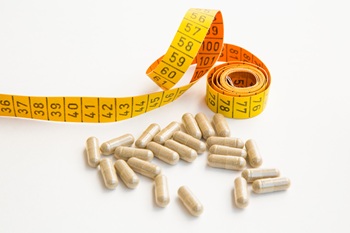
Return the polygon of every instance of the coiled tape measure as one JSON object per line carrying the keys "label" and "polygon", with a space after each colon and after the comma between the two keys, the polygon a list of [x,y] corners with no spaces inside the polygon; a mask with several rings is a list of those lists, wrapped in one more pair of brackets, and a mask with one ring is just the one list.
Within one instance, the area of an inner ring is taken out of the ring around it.
{"label": "coiled tape measure", "polygon": [[[253,117],[261,113],[266,105],[271,79],[268,69],[261,60],[243,48],[233,45],[223,43],[223,36],[224,32],[222,14],[219,10],[197,9],[189,9],[185,15],[166,54],[158,59],[147,69],[146,73],[163,91],[138,96],[117,98],[94,97],[52,97],[24,96],[5,94],[0,94],[0,116],[28,118],[43,120],[67,122],[90,122],[99,123],[120,121],[140,115],[160,107],[177,99],[209,71],[207,78],[207,84],[206,103],[213,112],[220,113],[229,118],[248,118]],[[172,88],[183,76],[191,65],[196,65],[194,73],[189,84],[178,88]],[[213,67],[217,61],[224,63]]]}

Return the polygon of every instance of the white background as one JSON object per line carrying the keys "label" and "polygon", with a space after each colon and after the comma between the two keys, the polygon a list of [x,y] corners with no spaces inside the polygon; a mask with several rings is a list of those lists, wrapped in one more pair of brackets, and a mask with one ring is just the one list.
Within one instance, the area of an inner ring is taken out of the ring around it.
{"label": "white background", "polygon": [[[263,167],[279,167],[282,176],[290,177],[292,184],[288,191],[263,195],[250,194],[250,205],[242,211],[234,207],[232,195],[234,179],[240,172],[209,168],[206,164],[206,154],[201,155],[191,164],[180,161],[175,167],[154,159],[168,177],[171,201],[165,209],[155,206],[152,180],[140,176],[140,185],[134,190],[128,190],[122,182],[113,192],[104,188],[99,170],[88,167],[84,153],[85,140],[93,134],[102,142],[129,132],[136,137],[153,121],[164,127],[173,120],[180,121],[184,112],[213,114],[204,103],[205,77],[177,101],[164,107],[126,121],[103,124],[62,123],[0,117],[0,232],[161,232],[318,232],[349,232],[348,211],[350,207],[349,174],[350,159],[349,144],[350,132],[349,78],[348,64],[350,51],[349,18],[347,1],[203,1],[103,1],[99,0],[79,1],[10,1],[0,0],[0,93],[27,95],[90,96],[131,96],[160,90],[145,75],[146,68],[166,51],[186,11],[191,7],[219,9],[223,12],[225,28],[225,42],[239,45],[254,53],[269,67],[272,75],[272,85],[266,110],[258,117],[247,120],[228,119],[233,136],[244,139],[255,138],[264,157]],[[177,198],[177,189],[182,185],[188,185],[204,205],[205,211],[199,218],[189,216]]]}

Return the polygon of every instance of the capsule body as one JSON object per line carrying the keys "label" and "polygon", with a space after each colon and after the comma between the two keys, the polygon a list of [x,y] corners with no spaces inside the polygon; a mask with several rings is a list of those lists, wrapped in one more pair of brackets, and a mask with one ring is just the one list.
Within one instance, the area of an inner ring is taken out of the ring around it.
{"label": "capsule body", "polygon": [[139,148],[145,148],[148,142],[152,141],[155,135],[160,132],[160,127],[158,124],[154,123],[148,126],[148,127],[135,142],[135,146]]}
{"label": "capsule body", "polygon": [[136,148],[130,147],[120,146],[116,148],[114,154],[115,158],[120,159],[127,160],[132,157],[134,157],[147,161],[151,161],[153,158],[154,157],[153,152],[147,149]]}
{"label": "capsule body", "polygon": [[194,117],[191,113],[185,113],[182,117],[183,122],[186,130],[188,134],[197,139],[201,139],[202,138],[202,134],[200,129]]}
{"label": "capsule body", "polygon": [[166,163],[173,165],[177,163],[179,161],[179,157],[180,158],[178,153],[162,145],[155,142],[149,142],[147,145],[147,149],[151,150],[154,154],[154,156]]}
{"label": "capsule body", "polygon": [[102,154],[105,155],[110,155],[114,153],[115,149],[119,146],[130,146],[132,145],[134,141],[134,137],[130,134],[126,134],[119,137],[115,138],[103,143],[100,148]]}
{"label": "capsule body", "polygon": [[100,161],[100,169],[104,182],[105,186],[109,189],[114,189],[116,188],[118,184],[118,180],[115,168],[114,167],[111,160],[107,158],[105,158]]}
{"label": "capsule body", "polygon": [[248,140],[247,140],[245,144],[248,156],[248,161],[250,165],[251,166],[255,168],[261,166],[263,161],[257,145],[257,144],[254,140],[250,139]]}
{"label": "capsule body", "polygon": [[210,154],[208,157],[208,161],[207,161],[209,166],[217,168],[222,168],[230,170],[243,170],[246,166],[246,161],[244,158],[236,156],[220,155],[214,154]]}
{"label": "capsule body", "polygon": [[274,168],[269,169],[263,168],[265,169],[259,168],[255,168],[257,169],[244,169],[246,170],[242,171],[241,176],[245,178],[248,183],[251,183],[259,179],[271,178],[278,177],[280,174],[279,170]]}
{"label": "capsule body", "polygon": [[244,208],[248,205],[249,201],[248,191],[247,182],[243,177],[237,177],[234,181],[234,198],[236,206],[240,208]]}
{"label": "capsule body", "polygon": [[131,157],[127,162],[130,167],[133,171],[150,178],[153,179],[158,175],[161,173],[161,169],[158,165],[151,163],[150,162],[138,159],[139,158]]}
{"label": "capsule body", "polygon": [[245,158],[247,157],[247,153],[246,150],[243,149],[226,146],[218,145],[213,145],[209,148],[209,152],[212,154],[228,155],[233,156],[239,156]]}
{"label": "capsule body", "polygon": [[139,183],[139,179],[137,175],[135,173],[124,160],[120,159],[114,163],[114,167],[115,167],[117,173],[127,187],[132,189],[136,188]]}
{"label": "capsule body", "polygon": [[86,152],[88,164],[91,167],[96,167],[99,165],[101,156],[100,154],[99,143],[97,138],[95,137],[89,137],[86,142]]}
{"label": "capsule body", "polygon": [[164,144],[165,141],[171,138],[174,133],[174,132],[179,131],[181,127],[179,122],[173,121],[167,126],[159,132],[154,136],[153,141],[154,141],[160,144]]}
{"label": "capsule body", "polygon": [[186,208],[190,213],[190,214],[194,216],[198,216],[202,214],[203,210],[203,206],[196,196],[191,192],[187,186],[181,186],[178,190],[178,194],[179,198],[182,202]]}
{"label": "capsule body", "polygon": [[155,186],[155,200],[157,205],[161,207],[165,207],[169,204],[170,200],[170,197],[168,187],[167,179],[165,175],[159,174],[161,175],[156,176],[154,180]]}
{"label": "capsule body", "polygon": [[202,135],[203,138],[206,139],[210,137],[215,135],[215,131],[213,127],[208,119],[205,114],[201,113],[197,113],[199,114],[196,114],[195,119],[201,131]]}
{"label": "capsule body", "polygon": [[290,186],[290,181],[288,178],[282,177],[279,177],[275,178],[271,178],[255,180],[252,184],[252,190],[256,193],[267,193],[271,192],[282,191],[287,190]]}
{"label": "capsule body", "polygon": [[193,149],[178,142],[174,140],[170,139],[166,141],[164,145],[168,148],[178,153],[181,159],[185,161],[190,162],[194,161],[197,157],[197,152]]}
{"label": "capsule body", "polygon": [[206,146],[205,143],[195,138],[190,135],[180,131],[178,131],[173,134],[173,139],[178,142],[187,146],[193,149],[198,153],[202,153],[206,150]]}
{"label": "capsule body", "polygon": [[244,143],[240,138],[228,137],[224,137],[212,136],[207,139],[207,145],[209,149],[212,145],[220,145],[227,146],[231,147],[238,148],[242,149],[244,147]]}
{"label": "capsule body", "polygon": [[215,113],[213,117],[213,124],[217,135],[221,137],[229,137],[230,135],[230,129],[228,124],[225,118],[222,114],[218,113]]}

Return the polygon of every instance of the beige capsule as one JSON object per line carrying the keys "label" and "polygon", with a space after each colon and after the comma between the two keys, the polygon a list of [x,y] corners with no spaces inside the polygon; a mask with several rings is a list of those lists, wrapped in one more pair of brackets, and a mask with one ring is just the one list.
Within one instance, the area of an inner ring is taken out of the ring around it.
{"label": "beige capsule", "polygon": [[290,181],[288,178],[284,177],[279,177],[275,178],[270,178],[255,180],[252,184],[252,190],[256,193],[267,193],[271,192],[282,191],[287,190],[290,186]]}
{"label": "beige capsule", "polygon": [[148,127],[135,142],[135,146],[139,148],[145,148],[148,142],[152,141],[154,136],[160,131],[160,127],[158,124],[154,123],[148,126]]}
{"label": "beige capsule", "polygon": [[255,169],[244,169],[246,170],[242,171],[241,176],[245,178],[249,184],[250,183],[251,183],[255,181],[255,180],[268,178],[272,178],[280,176],[280,172],[278,169],[272,168],[257,168]]}
{"label": "beige capsule", "polygon": [[244,142],[239,138],[229,137],[225,137],[211,136],[213,137],[209,137],[206,142],[209,149],[212,145],[220,145],[227,146],[231,147],[238,148],[242,149],[244,146]]}
{"label": "beige capsule", "polygon": [[150,161],[152,160],[154,156],[152,151],[147,149],[136,148],[130,147],[120,146],[116,148],[114,154],[115,158],[120,159],[127,160],[132,157],[135,157],[146,161]]}
{"label": "beige capsule", "polygon": [[173,139],[178,142],[193,149],[198,153],[200,154],[204,152],[206,149],[206,144],[203,142],[195,138],[190,135],[180,131],[178,131],[173,134]]}
{"label": "beige capsule", "polygon": [[222,114],[218,113],[215,113],[213,117],[213,124],[216,131],[216,134],[221,137],[229,137],[230,135],[230,129],[228,124],[225,118]]}
{"label": "beige capsule", "polygon": [[158,165],[151,163],[147,161],[141,160],[135,157],[131,157],[127,162],[127,163],[133,171],[138,173],[142,175],[153,179],[158,175],[161,173],[161,169]]}
{"label": "beige capsule", "polygon": [[249,201],[248,189],[247,185],[247,181],[242,177],[237,177],[234,181],[234,198],[236,206],[240,208],[244,208],[248,205]]}
{"label": "beige capsule", "polygon": [[244,158],[236,156],[220,155],[214,154],[210,154],[208,157],[208,161],[207,161],[209,166],[217,168],[222,168],[230,170],[243,170],[246,166],[246,161]]}
{"label": "beige capsule", "polygon": [[114,167],[111,160],[107,158],[103,158],[100,162],[100,169],[105,185],[108,189],[114,189],[116,188],[118,184],[118,180],[115,168]]}
{"label": "beige capsule", "polygon": [[180,157],[178,153],[162,145],[155,142],[149,142],[147,145],[147,149],[151,150],[154,154],[154,156],[163,161],[171,165],[175,165],[179,160]]}
{"label": "beige capsule", "polygon": [[247,153],[246,150],[232,147],[219,145],[213,145],[209,148],[209,152],[212,154],[228,155],[235,156],[239,156],[245,158],[247,157]]}
{"label": "beige capsule", "polygon": [[201,113],[197,113],[199,114],[196,114],[195,119],[201,131],[203,138],[206,139],[210,137],[215,135],[215,131],[213,127],[205,114]]}
{"label": "beige capsule", "polygon": [[248,161],[251,167],[255,167],[253,168],[259,167],[261,166],[263,161],[260,153],[256,142],[252,139],[250,139],[246,141],[245,145],[247,152],[248,157]]}
{"label": "beige capsule", "polygon": [[135,173],[124,160],[120,159],[114,163],[114,167],[115,167],[117,173],[121,179],[128,188],[132,189],[136,188],[139,183],[139,179],[137,175]]}
{"label": "beige capsule", "polygon": [[185,113],[182,117],[183,122],[187,133],[193,137],[197,139],[201,139],[202,138],[202,134],[200,129],[194,117],[191,113]]}
{"label": "beige capsule", "polygon": [[155,186],[155,201],[157,205],[161,207],[165,207],[169,204],[170,200],[170,197],[168,188],[168,184],[167,179],[165,175],[159,174],[161,175],[156,176],[154,180]]}
{"label": "beige capsule", "polygon": [[154,141],[160,144],[164,144],[164,142],[168,139],[169,139],[173,136],[174,132],[179,131],[181,128],[180,123],[173,121],[167,126],[159,132],[154,136],[153,141]]}
{"label": "beige capsule", "polygon": [[164,145],[168,148],[178,153],[181,159],[188,162],[193,162],[197,157],[198,156],[196,151],[193,149],[178,142],[174,140],[170,139],[166,141]]}
{"label": "beige capsule", "polygon": [[99,143],[97,138],[95,137],[89,137],[86,142],[86,150],[87,160],[90,167],[96,167],[99,165],[101,156],[100,154]]}
{"label": "beige capsule", "polygon": [[133,144],[134,140],[134,139],[133,135],[129,134],[126,134],[119,137],[115,138],[103,143],[100,148],[102,154],[105,155],[110,155],[114,153],[115,149],[119,146],[130,146]]}
{"label": "beige capsule", "polygon": [[178,194],[179,198],[182,202],[191,215],[196,216],[197,216],[201,215],[204,209],[203,206],[196,196],[195,196],[187,186],[181,186],[178,190]]}

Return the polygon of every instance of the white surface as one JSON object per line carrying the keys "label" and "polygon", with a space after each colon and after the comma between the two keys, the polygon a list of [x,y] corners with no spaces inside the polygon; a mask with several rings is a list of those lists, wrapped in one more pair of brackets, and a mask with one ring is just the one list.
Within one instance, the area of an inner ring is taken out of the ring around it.
{"label": "white surface", "polygon": [[[0,144],[1,148],[0,177],[0,232],[171,232],[336,232],[349,232],[348,211],[350,207],[349,176],[350,153],[348,147],[350,135],[349,80],[348,63],[350,37],[348,27],[349,17],[347,1],[185,1],[93,1],[0,1],[0,93],[37,95],[130,96],[159,90],[145,75],[145,71],[152,62],[166,51],[185,12],[191,7],[221,9],[225,25],[225,42],[239,45],[251,51],[265,62],[272,74],[272,86],[266,110],[258,117],[247,120],[228,120],[234,136],[244,139],[256,138],[264,157],[263,167],[276,167],[293,182],[289,191],[264,195],[251,195],[249,207],[239,211],[233,204],[233,179],[241,173],[206,167],[206,154],[201,155],[192,165],[181,161],[175,166],[169,166],[155,159],[155,163],[161,165],[170,185],[171,203],[164,209],[155,206],[152,180],[140,176],[141,181],[136,190],[129,190],[121,182],[115,191],[105,190],[98,170],[88,167],[83,153],[85,140],[93,134],[102,141],[130,132],[137,138],[151,122],[157,122],[163,127],[173,120],[180,121],[183,113],[190,112],[194,114],[201,111],[210,116],[214,115],[204,104],[205,84],[204,78],[177,101],[167,106],[127,121],[107,124],[84,124],[60,123],[0,117]],[[202,202],[205,208],[203,215],[198,218],[190,216],[177,199],[177,188],[187,184]]]}

